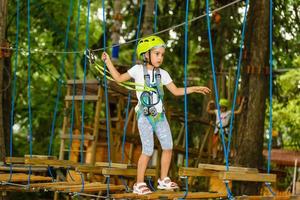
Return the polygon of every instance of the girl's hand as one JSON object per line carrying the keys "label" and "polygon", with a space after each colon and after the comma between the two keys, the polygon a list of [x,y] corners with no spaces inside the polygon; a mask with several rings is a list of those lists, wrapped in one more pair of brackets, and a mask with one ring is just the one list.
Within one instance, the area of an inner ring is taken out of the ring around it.
{"label": "girl's hand", "polygon": [[110,59],[109,55],[105,52],[103,52],[101,56],[101,59],[104,63],[108,63],[106,62],[111,60]]}
{"label": "girl's hand", "polygon": [[194,86],[193,88],[193,92],[197,93],[201,93],[205,95],[210,93],[211,91],[208,87],[202,86]]}

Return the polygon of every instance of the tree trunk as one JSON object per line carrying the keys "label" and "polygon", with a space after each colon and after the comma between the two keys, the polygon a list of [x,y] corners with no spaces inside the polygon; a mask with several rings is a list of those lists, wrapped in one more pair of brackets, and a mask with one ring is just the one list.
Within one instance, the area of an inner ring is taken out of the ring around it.
{"label": "tree trunk", "polygon": [[143,36],[145,36],[149,35],[153,33],[153,22],[154,4],[154,0],[146,0],[145,3],[145,11],[143,25],[142,30]]}
{"label": "tree trunk", "polygon": [[[3,105],[4,100],[3,102],[4,95],[3,90],[6,86],[3,81],[5,64],[5,58],[2,56],[0,56],[0,151],[1,161],[4,161],[6,154],[5,147],[5,143],[6,139],[4,131],[4,109],[5,105]],[[5,39],[6,17],[7,15],[7,0],[0,0],[0,44],[1,48],[3,43],[4,45]],[[2,48],[0,53],[2,54],[3,51]],[[6,115],[9,115],[7,112]]]}
{"label": "tree trunk", "polygon": [[[242,93],[247,99],[245,108],[239,117],[240,119],[238,127],[238,148],[237,155],[235,159],[235,163],[241,166],[257,168],[261,168],[263,163],[263,158],[262,153],[263,149],[264,129],[266,102],[266,97],[268,93],[268,76],[266,76],[264,72],[268,62],[269,15],[269,1],[267,0],[255,1],[257,0],[250,0],[250,8],[248,14],[248,19],[245,45],[249,44],[247,57],[244,63],[244,66],[250,66],[251,72],[244,70],[242,77],[242,83],[241,87]],[[251,195],[258,194],[260,190],[260,184],[253,183],[235,182],[233,189],[235,195],[242,195],[240,194]]]}

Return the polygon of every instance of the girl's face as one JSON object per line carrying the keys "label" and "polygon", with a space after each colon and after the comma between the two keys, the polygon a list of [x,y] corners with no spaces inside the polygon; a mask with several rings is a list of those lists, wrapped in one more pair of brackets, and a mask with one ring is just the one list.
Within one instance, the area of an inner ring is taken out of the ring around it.
{"label": "girl's face", "polygon": [[[153,48],[151,51],[150,56],[151,54],[151,62],[154,67],[159,67],[163,62],[164,57],[165,49],[164,47],[156,47],[158,48]],[[150,54],[146,54],[147,57]]]}
{"label": "girl's face", "polygon": [[220,106],[220,108],[221,112],[225,112],[227,109],[228,108],[224,106]]}

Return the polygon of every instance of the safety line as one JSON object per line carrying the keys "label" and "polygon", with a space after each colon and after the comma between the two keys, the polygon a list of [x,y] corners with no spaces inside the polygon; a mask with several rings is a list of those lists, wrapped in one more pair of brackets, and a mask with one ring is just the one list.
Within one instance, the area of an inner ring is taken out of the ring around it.
{"label": "safety line", "polygon": [[[61,51],[53,51],[37,49],[33,49],[33,52],[30,53],[36,53],[55,54],[61,54],[66,53],[70,54],[77,53],[84,53],[85,50],[77,51],[69,51],[65,52]],[[151,35],[158,35],[177,28],[182,26],[186,23],[184,22],[179,24],[178,24],[162,30]],[[216,9],[212,10],[212,12],[216,12],[219,11],[243,1],[244,0],[237,0],[220,7]],[[137,39],[133,39],[126,42],[115,45],[108,46],[107,49],[128,44],[130,44],[139,40],[141,39],[139,38],[135,38]],[[188,21],[188,23],[191,23],[206,16],[206,14],[203,14]],[[96,52],[99,51],[103,51],[103,48],[98,48],[96,49],[92,50]],[[0,47],[0,49],[4,49],[15,50],[15,48],[6,48]],[[26,52],[26,50],[20,48],[19,50],[23,52]]]}

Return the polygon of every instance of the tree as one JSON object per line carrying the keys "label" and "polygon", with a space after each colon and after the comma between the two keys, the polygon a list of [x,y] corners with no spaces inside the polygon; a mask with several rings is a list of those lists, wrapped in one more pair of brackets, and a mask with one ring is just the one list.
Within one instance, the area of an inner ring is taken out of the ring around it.
{"label": "tree", "polygon": [[[241,114],[238,129],[238,148],[237,155],[235,159],[236,164],[247,167],[261,168],[263,163],[263,158],[262,154],[263,148],[264,128],[266,104],[266,96],[268,93],[268,82],[269,76],[264,72],[267,70],[269,53],[268,54],[269,24],[269,0],[263,0],[259,1],[251,0],[250,5],[247,22],[247,28],[246,41],[250,41],[247,51],[248,51],[247,57],[244,61],[244,66],[249,66],[256,73],[243,73],[242,76],[241,90],[243,95],[248,99],[244,110]],[[244,183],[238,182],[235,186],[235,195],[244,194],[258,194],[260,188],[258,184],[254,183]]]}
{"label": "tree", "polygon": [[0,61],[0,151],[1,161],[4,161],[6,154],[6,146],[5,146],[7,135],[5,134],[4,127],[5,126],[4,119],[4,107],[5,107],[3,99],[4,99],[4,88],[6,88],[5,84],[4,83],[4,69],[6,69],[5,62],[6,59],[2,54],[3,51],[2,46],[6,40],[5,30],[6,26],[7,6],[7,1],[5,0],[1,0],[0,3],[0,48],[1,46],[0,54],[1,52]]}

